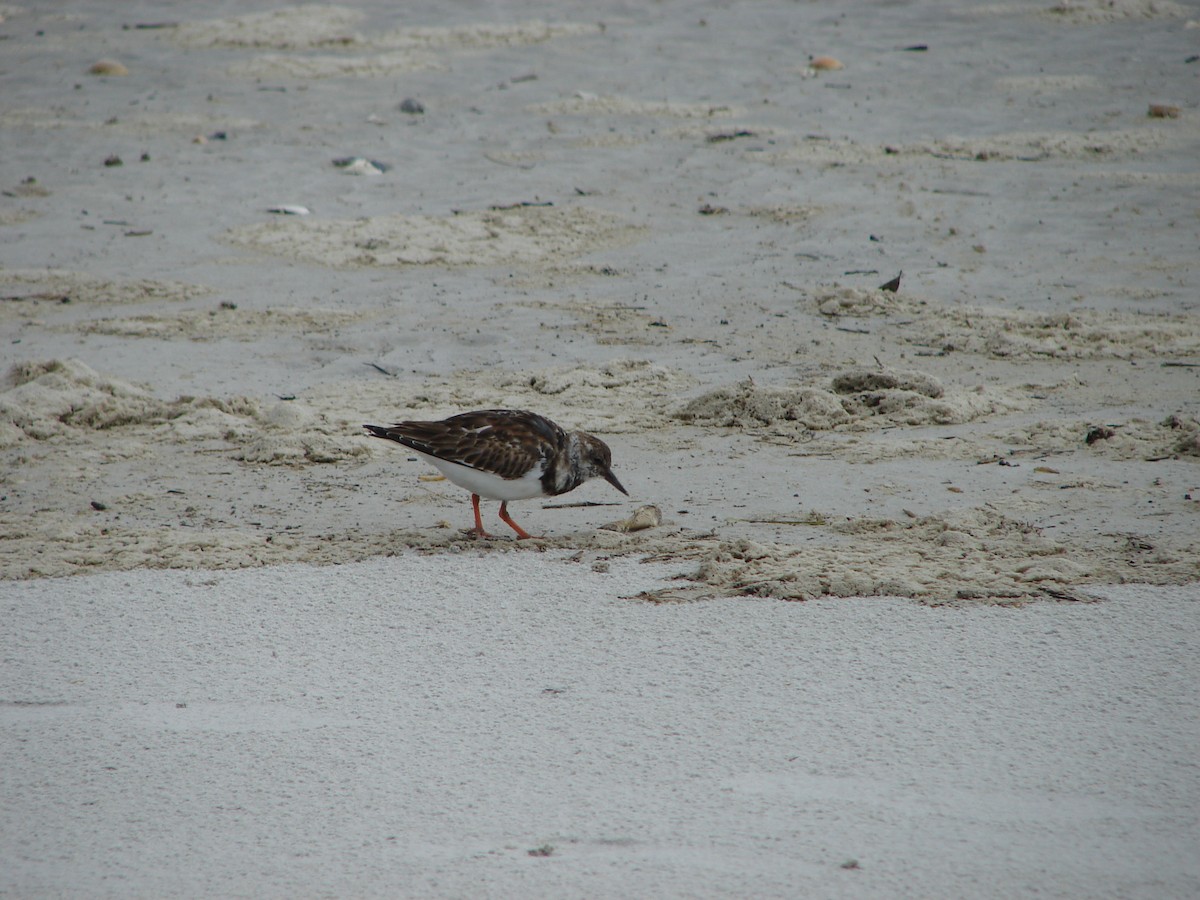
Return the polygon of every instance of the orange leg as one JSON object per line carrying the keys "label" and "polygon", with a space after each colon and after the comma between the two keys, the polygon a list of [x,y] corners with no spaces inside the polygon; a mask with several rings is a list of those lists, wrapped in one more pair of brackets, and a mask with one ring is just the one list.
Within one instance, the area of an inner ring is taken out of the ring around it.
{"label": "orange leg", "polygon": [[475,523],[474,534],[480,538],[489,538],[493,537],[484,530],[481,517],[480,508],[480,495],[472,493],[471,497],[474,513]]}
{"label": "orange leg", "polygon": [[519,526],[509,515],[507,511],[507,501],[501,503],[499,514],[500,518],[514,530],[517,534],[519,539],[529,539],[533,537]]}

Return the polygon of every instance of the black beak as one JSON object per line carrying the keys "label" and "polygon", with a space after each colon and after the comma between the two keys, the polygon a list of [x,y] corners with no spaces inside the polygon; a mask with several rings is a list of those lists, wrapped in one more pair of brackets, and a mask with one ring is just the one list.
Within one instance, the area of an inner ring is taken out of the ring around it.
{"label": "black beak", "polygon": [[604,479],[622,493],[628,496],[628,492],[621,484],[615,475],[609,469],[605,469],[602,475]]}

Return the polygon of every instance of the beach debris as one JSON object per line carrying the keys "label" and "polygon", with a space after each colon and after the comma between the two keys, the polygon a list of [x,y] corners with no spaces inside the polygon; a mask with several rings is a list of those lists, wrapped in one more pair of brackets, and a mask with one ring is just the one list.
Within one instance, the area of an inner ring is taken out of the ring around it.
{"label": "beach debris", "polygon": [[26,176],[15,188],[0,191],[4,196],[15,197],[45,197],[50,195],[50,191],[38,183],[37,177],[32,176]]}
{"label": "beach debris", "polygon": [[403,100],[398,107],[399,111],[413,115],[424,114],[425,108],[422,102],[414,98],[409,97]]}
{"label": "beach debris", "polygon": [[345,174],[354,175],[370,176],[379,175],[391,168],[388,164],[356,156],[354,157],[345,157],[334,159],[331,163],[336,167],[341,168]]}
{"label": "beach debris", "polygon": [[841,61],[831,56],[819,56],[814,58],[810,59],[809,68],[820,71],[834,71],[843,69],[844,65]]}
{"label": "beach debris", "polygon": [[551,201],[543,201],[536,200],[532,201],[519,201],[507,204],[499,204],[488,206],[491,211],[505,211],[523,208],[540,207],[551,207],[555,204]]}
{"label": "beach debris", "polygon": [[1166,118],[1175,119],[1179,117],[1181,110],[1179,106],[1164,104],[1150,104],[1148,110],[1148,116],[1151,118]]}
{"label": "beach debris", "polygon": [[93,75],[102,76],[127,76],[129,72],[128,68],[120,62],[112,59],[105,58],[97,61],[89,67],[88,72]]}
{"label": "beach debris", "polygon": [[886,291],[894,293],[898,291],[903,273],[901,269],[899,274],[894,278],[879,286],[879,290]]}
{"label": "beach debris", "polygon": [[744,137],[752,137],[756,136],[755,132],[744,129],[734,130],[736,131],[722,132],[708,135],[705,140],[709,143],[718,143]]}
{"label": "beach debris", "polygon": [[625,519],[599,526],[601,530],[613,531],[621,533],[629,533],[656,527],[662,524],[662,514],[660,508],[654,505],[643,505],[634,511],[632,515]]}
{"label": "beach debris", "polygon": [[304,216],[309,215],[311,211],[307,207],[300,205],[281,205],[274,207],[268,208],[267,212],[275,214]]}
{"label": "beach debris", "polygon": [[100,501],[96,500],[92,500],[90,503],[91,508],[97,511],[104,511],[108,508],[106,504]]}
{"label": "beach debris", "polygon": [[530,857],[550,857],[554,852],[555,848],[550,844],[544,844],[538,847],[530,849],[527,852]]}
{"label": "beach debris", "polygon": [[107,167],[115,167],[124,165],[122,160],[117,154],[112,154],[104,159],[103,165]]}
{"label": "beach debris", "polygon": [[1085,439],[1085,444],[1090,445],[1102,440],[1107,440],[1113,437],[1116,433],[1114,429],[1106,426],[1095,426],[1088,430]]}
{"label": "beach debris", "polygon": [[720,206],[716,206],[706,203],[698,209],[699,214],[708,216],[709,215],[716,215],[727,214],[729,211],[727,207]]}

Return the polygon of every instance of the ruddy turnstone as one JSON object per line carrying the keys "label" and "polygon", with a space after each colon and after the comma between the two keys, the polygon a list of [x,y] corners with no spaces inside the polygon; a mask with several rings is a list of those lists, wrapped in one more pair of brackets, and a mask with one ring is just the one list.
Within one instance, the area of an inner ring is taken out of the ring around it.
{"label": "ruddy turnstone", "polygon": [[462,413],[440,421],[406,421],[387,427],[367,424],[363,426],[371,435],[399,442],[441,471],[448,480],[470,491],[475,519],[474,533],[480,537],[491,537],[483,529],[479,507],[480,497],[502,501],[498,516],[522,538],[532,537],[509,516],[506,505],[510,501],[557,495],[569,492],[593,477],[602,477],[625,495],[629,494],[611,470],[611,450],[602,440],[582,431],[569,432],[543,416],[523,410],[494,409]]}

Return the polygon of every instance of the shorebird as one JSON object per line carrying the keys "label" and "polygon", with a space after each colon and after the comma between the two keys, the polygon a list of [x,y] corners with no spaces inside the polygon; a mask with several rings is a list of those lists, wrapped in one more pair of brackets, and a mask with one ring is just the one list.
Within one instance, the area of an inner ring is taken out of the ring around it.
{"label": "shorebird", "polygon": [[602,440],[583,431],[568,431],[541,415],[523,410],[495,409],[462,413],[439,421],[404,421],[391,426],[363,425],[372,436],[397,441],[437,468],[447,479],[470,492],[475,518],[474,534],[479,537],[492,537],[483,528],[479,504],[481,498],[501,501],[499,517],[516,532],[519,540],[532,537],[508,515],[507,504],[511,501],[559,495],[571,491],[591,478],[600,476],[625,495],[629,494],[611,470],[611,450]]}

